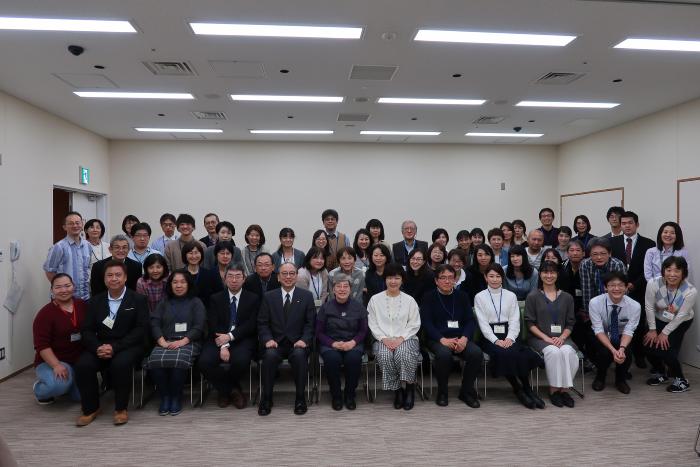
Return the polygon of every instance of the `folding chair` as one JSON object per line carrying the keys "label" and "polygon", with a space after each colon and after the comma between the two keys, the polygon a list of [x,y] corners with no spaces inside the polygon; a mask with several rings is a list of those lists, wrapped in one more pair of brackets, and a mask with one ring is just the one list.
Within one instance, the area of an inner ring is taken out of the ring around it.
{"label": "folding chair", "polygon": [[[575,386],[570,388],[576,394],[582,399],[584,398],[585,390],[585,372],[583,367],[584,355],[578,349],[576,353],[579,360],[579,372],[581,376],[581,390],[579,391]],[[539,394],[539,366],[536,369],[536,390]],[[544,358],[543,354],[538,352],[540,357]]]}
{"label": "folding chair", "polygon": [[[373,402],[369,387],[369,355],[365,351],[362,356],[361,366],[365,369],[365,380],[363,386],[364,391],[368,402]],[[319,353],[318,380],[318,390],[316,402],[319,403],[321,396],[323,384],[322,377],[322,370],[324,363],[323,358]]]}
{"label": "folding chair", "polygon": [[[198,407],[203,404],[204,396],[204,378],[201,372],[199,372],[193,364],[189,369],[190,393],[190,403],[192,408]],[[140,389],[139,404],[135,404],[135,392],[136,368],[132,370],[132,397],[133,405],[138,409],[143,408],[155,391],[153,391],[144,399],[145,390],[146,368],[147,359],[145,358],[142,362],[140,370]],[[195,401],[195,386],[194,382],[195,376],[195,372],[199,373],[199,392],[198,401]]]}
{"label": "folding chair", "polygon": [[[416,385],[418,390],[418,394],[421,400],[425,401],[427,397],[424,392],[424,374],[422,365],[423,359],[422,353],[419,352],[418,364],[418,368],[420,373],[420,384],[417,378]],[[374,398],[376,401],[377,393],[377,369],[378,365],[375,357],[374,362]]]}

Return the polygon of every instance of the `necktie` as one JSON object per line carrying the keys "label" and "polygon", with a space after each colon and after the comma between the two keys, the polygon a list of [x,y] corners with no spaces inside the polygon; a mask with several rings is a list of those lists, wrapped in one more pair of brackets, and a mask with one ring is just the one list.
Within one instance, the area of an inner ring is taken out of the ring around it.
{"label": "necktie", "polygon": [[620,342],[620,336],[618,316],[619,306],[612,304],[612,310],[610,320],[610,340],[613,345],[617,347]]}
{"label": "necktie", "polygon": [[290,296],[288,292],[285,296],[285,299],[283,307],[283,311],[285,315],[285,318],[289,311],[291,305]]}
{"label": "necktie", "polygon": [[237,300],[235,296],[233,296],[230,303],[230,327],[232,327],[236,325],[237,313]]}
{"label": "necktie", "polygon": [[631,261],[632,253],[632,239],[627,237],[626,242],[626,250],[625,248],[626,255],[626,259],[627,265],[629,265]]}

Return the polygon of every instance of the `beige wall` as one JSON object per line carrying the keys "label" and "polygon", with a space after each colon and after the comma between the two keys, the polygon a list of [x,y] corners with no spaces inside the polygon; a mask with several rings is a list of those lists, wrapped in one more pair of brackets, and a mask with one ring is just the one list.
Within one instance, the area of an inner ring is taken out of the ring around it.
{"label": "beige wall", "polygon": [[[290,225],[297,234],[297,248],[307,251],[313,231],[321,226],[320,213],[330,206],[340,212],[340,230],[351,235],[373,217],[382,219],[390,241],[400,240],[400,223],[407,218],[415,218],[419,228],[418,237],[429,241],[433,228],[445,227],[452,237],[462,228],[481,227],[485,230],[517,216],[534,225],[539,207],[557,202],[555,148],[544,146],[499,146],[372,144],[254,143],[114,141],[110,144],[111,218],[112,231],[116,231],[124,215],[132,213],[149,222],[159,235],[158,217],[165,211],[190,213],[196,217],[198,236],[204,236],[202,217],[211,210],[235,224],[237,244],[244,245],[243,234],[249,223],[262,224],[269,248],[277,248],[279,228]],[[506,191],[500,191],[500,182],[506,182]]]}
{"label": "beige wall", "polygon": [[0,306],[0,347],[5,347],[7,359],[0,361],[0,379],[33,362],[32,321],[37,311],[49,300],[49,285],[41,268],[52,240],[52,190],[54,185],[78,188],[78,168],[81,164],[90,168],[92,177],[89,189],[101,193],[109,193],[108,162],[108,145],[106,140],[19,100],[0,92],[0,153],[2,157],[0,172],[0,246],[5,253],[5,259],[0,265],[0,305],[4,300],[10,280],[9,243],[14,240],[21,240],[22,252],[17,268],[18,277],[25,290],[20,309],[13,319],[7,310]]}

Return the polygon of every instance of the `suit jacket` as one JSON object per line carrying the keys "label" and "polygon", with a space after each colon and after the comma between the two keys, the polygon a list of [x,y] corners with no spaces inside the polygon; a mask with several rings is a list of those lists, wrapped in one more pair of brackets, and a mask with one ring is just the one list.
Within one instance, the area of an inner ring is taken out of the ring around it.
{"label": "suit jacket", "polygon": [[[106,263],[112,259],[111,255],[110,257],[104,259],[96,262],[92,267],[90,280],[91,296],[95,296],[108,290],[104,282],[104,268]],[[127,288],[135,291],[137,281],[142,275],[142,265],[137,261],[135,261],[127,257],[125,259],[125,263],[127,267],[127,280],[126,284]]]}
{"label": "suit jacket", "polygon": [[[257,273],[252,273],[254,274],[248,276],[242,288],[255,294],[262,299],[264,294],[260,278]],[[277,274],[273,272],[270,277],[267,287],[267,291],[278,289],[280,285],[277,278]]]}
{"label": "suit jacket", "polygon": [[[393,261],[401,264],[407,267],[408,259],[408,255],[405,248],[404,241],[394,243],[392,246]],[[414,248],[417,248],[423,251],[424,255],[427,255],[428,246],[427,242],[416,239]]]}
{"label": "suit jacket", "polygon": [[[260,305],[260,297],[249,291],[242,289],[239,302],[237,304],[237,318],[234,331],[231,332],[234,338],[234,342],[239,341],[243,339],[256,337],[257,329],[257,318]],[[207,318],[209,334],[208,338],[213,342],[216,337],[216,333],[226,333],[230,332],[230,305],[228,289],[212,294],[207,312]]]}
{"label": "suit jacket", "polygon": [[292,297],[290,309],[287,315],[284,314],[282,292],[278,289],[268,291],[263,298],[258,316],[258,333],[261,346],[271,339],[279,343],[285,341],[292,345],[299,340],[304,341],[309,348],[313,340],[316,312],[313,295],[308,291],[296,286]]}
{"label": "suit jacket", "polygon": [[646,237],[639,235],[633,250],[630,263],[628,264],[626,259],[625,244],[625,238],[623,234],[610,239],[612,250],[612,256],[620,260],[628,266],[627,274],[630,281],[634,286],[634,290],[628,295],[643,306],[647,282],[644,276],[644,260],[646,252],[649,248],[655,247],[656,242]]}
{"label": "suit jacket", "polygon": [[105,318],[109,316],[108,292],[104,292],[92,297],[88,303],[88,312],[85,317],[82,328],[82,339],[85,349],[90,352],[95,353],[98,347],[103,344],[111,344],[115,354],[125,349],[144,346],[149,326],[149,313],[146,297],[127,289],[117,313],[112,330],[103,323]]}
{"label": "suit jacket", "polygon": [[217,270],[208,269],[204,267],[200,267],[197,275],[195,281],[197,297],[201,300],[205,307],[208,307],[211,295],[224,289],[224,286],[220,276]]}

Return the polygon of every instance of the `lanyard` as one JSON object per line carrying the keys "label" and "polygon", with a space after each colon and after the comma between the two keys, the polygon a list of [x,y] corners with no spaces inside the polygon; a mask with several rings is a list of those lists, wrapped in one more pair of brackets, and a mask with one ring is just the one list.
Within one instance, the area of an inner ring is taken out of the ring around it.
{"label": "lanyard", "polygon": [[[606,297],[606,308],[608,325],[610,326],[611,324],[611,311],[608,304],[607,295]],[[612,304],[618,306],[618,322],[619,323],[620,316],[622,311],[622,306],[620,301],[620,304]],[[619,324],[618,324],[618,328],[619,328]]]}
{"label": "lanyard", "polygon": [[502,289],[500,293],[499,304],[499,308],[497,309],[491,293],[490,290],[488,293],[492,303],[495,312],[497,317],[497,323],[501,323],[502,302]]}
{"label": "lanyard", "polygon": [[454,292],[451,294],[452,298],[452,309],[451,314],[450,312],[445,305],[442,297],[442,293],[438,291],[438,297],[442,307],[446,313],[450,315],[450,320],[454,322],[455,307],[455,303],[456,299],[454,297]]}
{"label": "lanyard", "polygon": [[72,324],[73,328],[77,328],[77,313],[75,305],[75,302],[72,302],[72,306],[73,310],[71,314],[64,309],[54,300],[54,304],[69,318]]}
{"label": "lanyard", "polygon": [[93,249],[91,245],[91,250],[92,256],[94,256],[96,261],[98,261],[102,259],[104,259],[104,246],[101,240],[100,242],[100,246],[101,256],[99,259],[97,256],[94,249]]}
{"label": "lanyard", "polygon": [[679,290],[680,287],[676,288],[675,292],[672,299],[671,300],[670,295],[668,292],[668,286],[667,289],[667,303],[670,308],[675,302],[675,301],[678,294]]}
{"label": "lanyard", "polygon": [[135,259],[136,259],[142,266],[144,262],[146,257],[148,256],[148,250],[144,251],[144,254],[142,255],[138,254],[135,250],[132,249],[132,252]]}
{"label": "lanyard", "polygon": [[313,288],[315,292],[315,297],[320,300],[321,296],[320,297],[321,292],[322,278],[321,279],[320,274],[317,274],[318,278],[318,285],[317,287],[317,282],[314,277],[314,275],[310,273],[311,280]]}

